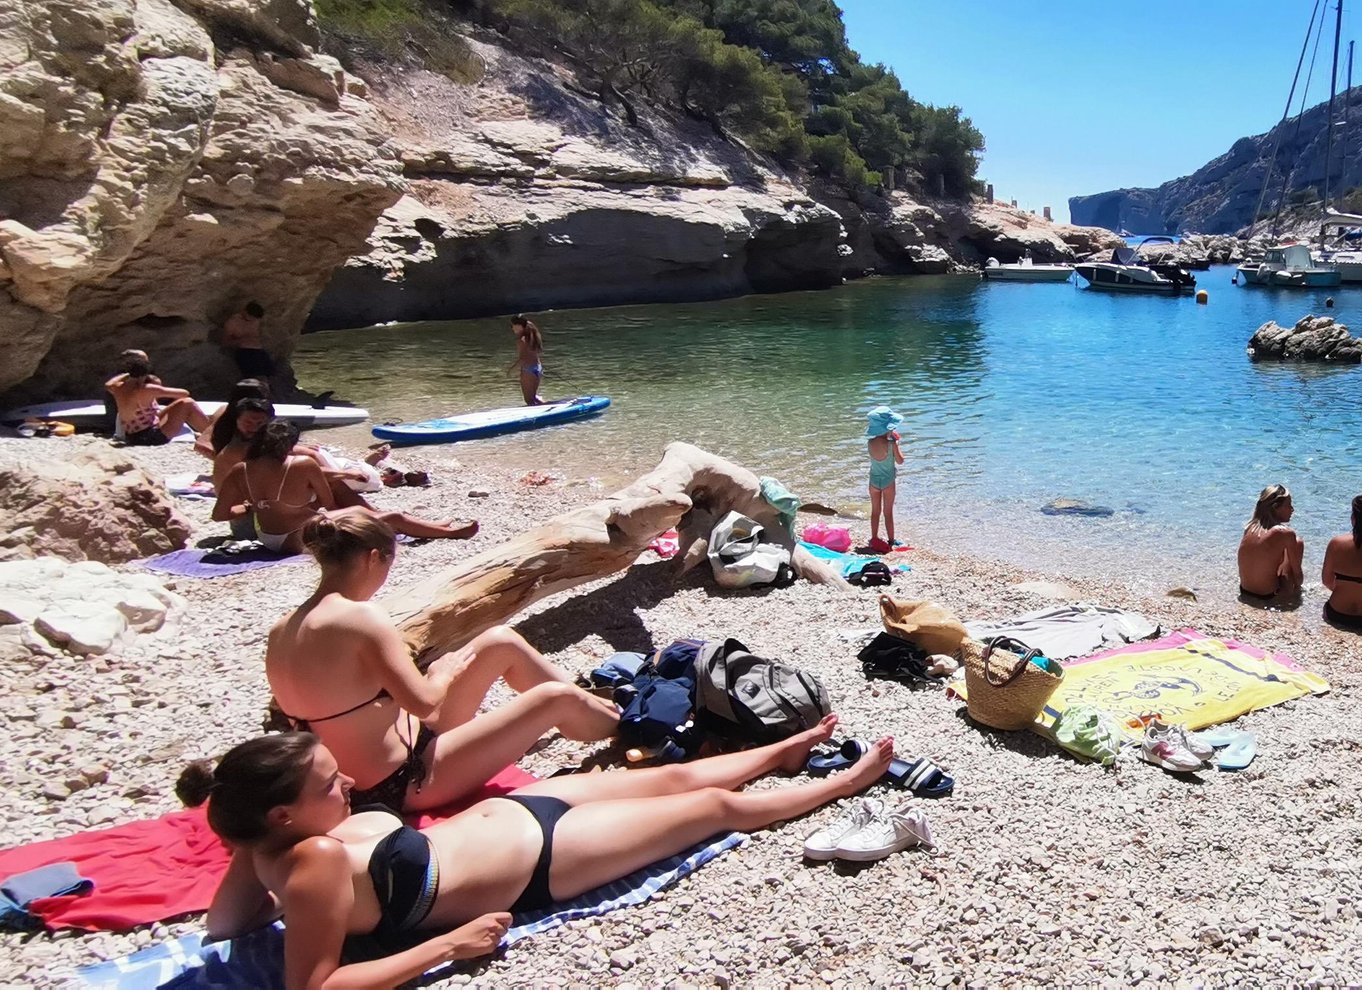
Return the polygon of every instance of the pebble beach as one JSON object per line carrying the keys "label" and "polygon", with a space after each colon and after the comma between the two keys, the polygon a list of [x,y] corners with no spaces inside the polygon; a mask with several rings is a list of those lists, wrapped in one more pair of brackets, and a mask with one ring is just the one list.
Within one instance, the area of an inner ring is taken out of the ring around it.
{"label": "pebble beach", "polygon": [[[721,591],[704,568],[678,579],[674,565],[647,554],[630,570],[545,600],[511,621],[528,640],[569,671],[583,674],[615,650],[650,650],[681,636],[736,637],[757,653],[809,670],[827,684],[845,736],[894,735],[900,757],[928,756],[958,781],[953,797],[922,804],[934,829],[939,851],[908,850],[872,864],[810,864],[801,857],[803,835],[839,812],[835,806],[755,835],[747,842],[645,904],[531,937],[496,957],[467,965],[437,985],[516,986],[1344,986],[1362,983],[1358,809],[1362,748],[1351,706],[1362,676],[1362,639],[1321,624],[1318,575],[1308,574],[1305,604],[1294,612],[1261,611],[1235,600],[1232,546],[1226,547],[1224,587],[1197,588],[1197,600],[1167,596],[1165,587],[1121,585],[1018,569],[980,555],[963,556],[901,517],[898,534],[916,549],[896,556],[912,566],[891,589],[896,597],[936,600],[967,620],[1020,614],[1052,601],[1018,584],[1063,582],[1075,598],[1139,611],[1169,630],[1188,628],[1282,652],[1331,682],[1333,691],[1248,714],[1234,724],[1257,734],[1259,756],[1245,772],[1174,776],[1132,759],[1107,768],[1077,760],[1038,735],[982,730],[945,691],[866,681],[842,630],[878,628],[877,589],[842,591],[798,582],[790,588]],[[0,655],[7,731],[0,738],[0,817],[7,847],[161,814],[178,809],[172,783],[187,760],[215,756],[259,731],[269,696],[263,672],[264,637],[272,621],[309,595],[318,571],[309,561],[211,580],[166,580],[190,604],[166,629],[98,657]],[[538,468],[554,479],[541,487],[521,483],[523,473],[448,447],[400,451],[403,464],[429,472],[431,487],[384,490],[373,502],[432,518],[477,518],[482,528],[473,539],[403,547],[381,598],[599,495],[601,483],[548,461]],[[68,987],[76,969],[200,927],[201,917],[119,933],[0,934],[0,986]],[[610,772],[624,772],[618,748],[579,745],[550,734],[521,764],[541,776],[602,754]],[[186,444],[124,452],[155,477],[207,466]],[[76,448],[108,441],[78,437],[44,441],[0,439],[0,465],[17,465],[39,445]],[[181,502],[196,540],[226,533],[209,519],[211,502]],[[610,468],[610,474],[644,474],[655,460]],[[869,524],[841,519],[864,544]],[[886,801],[904,802],[903,792],[876,790]],[[772,777],[751,786],[782,787],[790,782]]]}

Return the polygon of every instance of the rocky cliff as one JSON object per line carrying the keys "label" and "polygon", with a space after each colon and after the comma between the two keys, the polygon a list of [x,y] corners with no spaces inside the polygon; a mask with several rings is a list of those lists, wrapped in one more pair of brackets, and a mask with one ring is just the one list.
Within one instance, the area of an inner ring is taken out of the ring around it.
{"label": "rocky cliff", "polygon": [[304,326],[357,326],[400,319],[447,318],[559,306],[695,299],[830,285],[870,272],[938,272],[1030,251],[1039,259],[1073,258],[1112,242],[1105,232],[1056,225],[1003,205],[920,200],[903,193],[851,195],[786,173],[702,121],[640,105],[637,128],[578,89],[566,67],[512,51],[500,35],[462,26],[480,78],[460,81],[410,60],[345,54],[350,73],[328,54],[307,0],[0,0],[0,402],[96,394],[124,347],[145,348],[166,380],[212,396],[236,371],[216,340],[222,320],[249,299],[264,304],[266,348],[286,359]]}
{"label": "rocky cliff", "polygon": [[10,0],[0,5],[0,393],[9,398],[85,392],[111,372],[120,349],[136,346],[150,351],[166,379],[196,387],[222,383],[235,372],[212,339],[223,318],[250,298],[267,307],[267,346],[287,356],[313,301],[337,265],[362,247],[378,216],[402,191],[400,164],[379,120],[335,61],[315,52],[320,38],[307,0]]}
{"label": "rocky cliff", "polygon": [[313,327],[353,326],[382,321],[462,317],[561,306],[687,300],[827,286],[873,271],[939,272],[993,255],[1012,261],[1028,248],[1039,258],[1070,257],[1100,247],[1104,234],[1048,223],[1021,211],[993,205],[919,202],[905,194],[851,196],[786,174],[702,123],[655,108],[640,107],[639,128],[578,90],[565,68],[509,50],[498,35],[474,32],[469,42],[483,69],[481,80],[471,86],[420,68],[357,61],[354,66],[395,135],[411,190],[384,214],[365,252],[346,263],[322,295],[312,316]]}
{"label": "rocky cliff", "polygon": [[[1284,170],[1289,173],[1288,196],[1304,197],[1313,188],[1316,198],[1323,193],[1327,139],[1327,103],[1309,108],[1298,122],[1294,117],[1263,134],[1240,139],[1226,152],[1191,174],[1152,188],[1123,189],[1069,198],[1071,220],[1076,224],[1098,226],[1113,230],[1125,229],[1138,234],[1172,234],[1187,231],[1206,233],[1234,233],[1252,223],[1270,163],[1275,161],[1264,209],[1275,208]],[[1345,125],[1335,128],[1330,188],[1336,192],[1362,186],[1362,87],[1354,87],[1345,123],[1342,95],[1336,104],[1336,121]]]}

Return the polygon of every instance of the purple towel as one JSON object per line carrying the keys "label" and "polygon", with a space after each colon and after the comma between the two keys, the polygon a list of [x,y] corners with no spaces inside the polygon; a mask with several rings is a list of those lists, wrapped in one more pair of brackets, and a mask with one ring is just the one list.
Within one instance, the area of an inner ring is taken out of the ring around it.
{"label": "purple towel", "polygon": [[185,577],[210,578],[226,576],[285,563],[300,563],[310,559],[306,554],[281,554],[269,550],[261,544],[247,549],[228,552],[216,549],[191,548],[172,552],[142,561],[142,566],[151,571]]}

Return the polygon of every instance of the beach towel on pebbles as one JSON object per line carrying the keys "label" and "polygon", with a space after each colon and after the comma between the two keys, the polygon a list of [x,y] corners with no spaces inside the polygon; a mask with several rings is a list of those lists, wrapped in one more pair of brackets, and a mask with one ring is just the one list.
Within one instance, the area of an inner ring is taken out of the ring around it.
{"label": "beach towel on pebbles", "polygon": [[964,624],[972,638],[981,642],[996,636],[1012,637],[1040,650],[1047,657],[1063,660],[1146,639],[1159,634],[1160,627],[1142,615],[1111,607],[1085,603],[1070,603],[1040,609],[1015,618],[996,621],[972,621]]}
{"label": "beach towel on pebbles", "polygon": [[140,565],[150,571],[184,577],[205,578],[222,577],[277,565],[307,562],[310,558],[305,554],[282,554],[268,549],[260,544],[253,542],[245,546],[235,545],[212,548],[189,548],[168,553],[142,561]]}
{"label": "beach towel on pebbles", "polygon": [[[208,827],[204,808],[194,808],[147,821],[139,821],[0,851],[0,878],[67,860],[94,883],[93,891],[80,895],[39,898],[26,907],[50,928],[120,931],[206,909],[229,862],[229,853]],[[417,828],[448,817],[481,799],[503,795],[534,781],[535,777],[512,765],[491,779],[479,792],[449,807],[419,816],[413,823]]]}
{"label": "beach towel on pebbles", "polygon": [[[283,987],[283,926],[276,924],[227,943],[204,944],[203,934],[192,934],[151,946],[122,958],[88,966],[79,970],[73,986],[96,990],[272,990]],[[503,949],[531,935],[547,931],[577,919],[598,916],[623,907],[640,904],[748,839],[744,833],[727,833],[568,902],[540,911],[517,916],[501,942]],[[431,969],[418,983],[426,984],[450,975],[451,964]]]}

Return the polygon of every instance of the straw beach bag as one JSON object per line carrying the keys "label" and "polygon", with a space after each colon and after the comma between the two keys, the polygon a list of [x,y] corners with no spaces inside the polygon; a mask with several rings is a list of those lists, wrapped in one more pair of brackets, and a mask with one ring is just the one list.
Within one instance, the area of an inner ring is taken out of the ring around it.
{"label": "straw beach bag", "polygon": [[[1057,661],[1042,656],[1019,641],[1008,637],[994,637],[981,647],[972,642],[965,649],[965,681],[968,713],[973,720],[997,729],[1016,730],[1025,728],[1034,722],[1062,680],[1063,668]],[[1032,660],[1033,656],[1045,662],[1043,667]]]}

